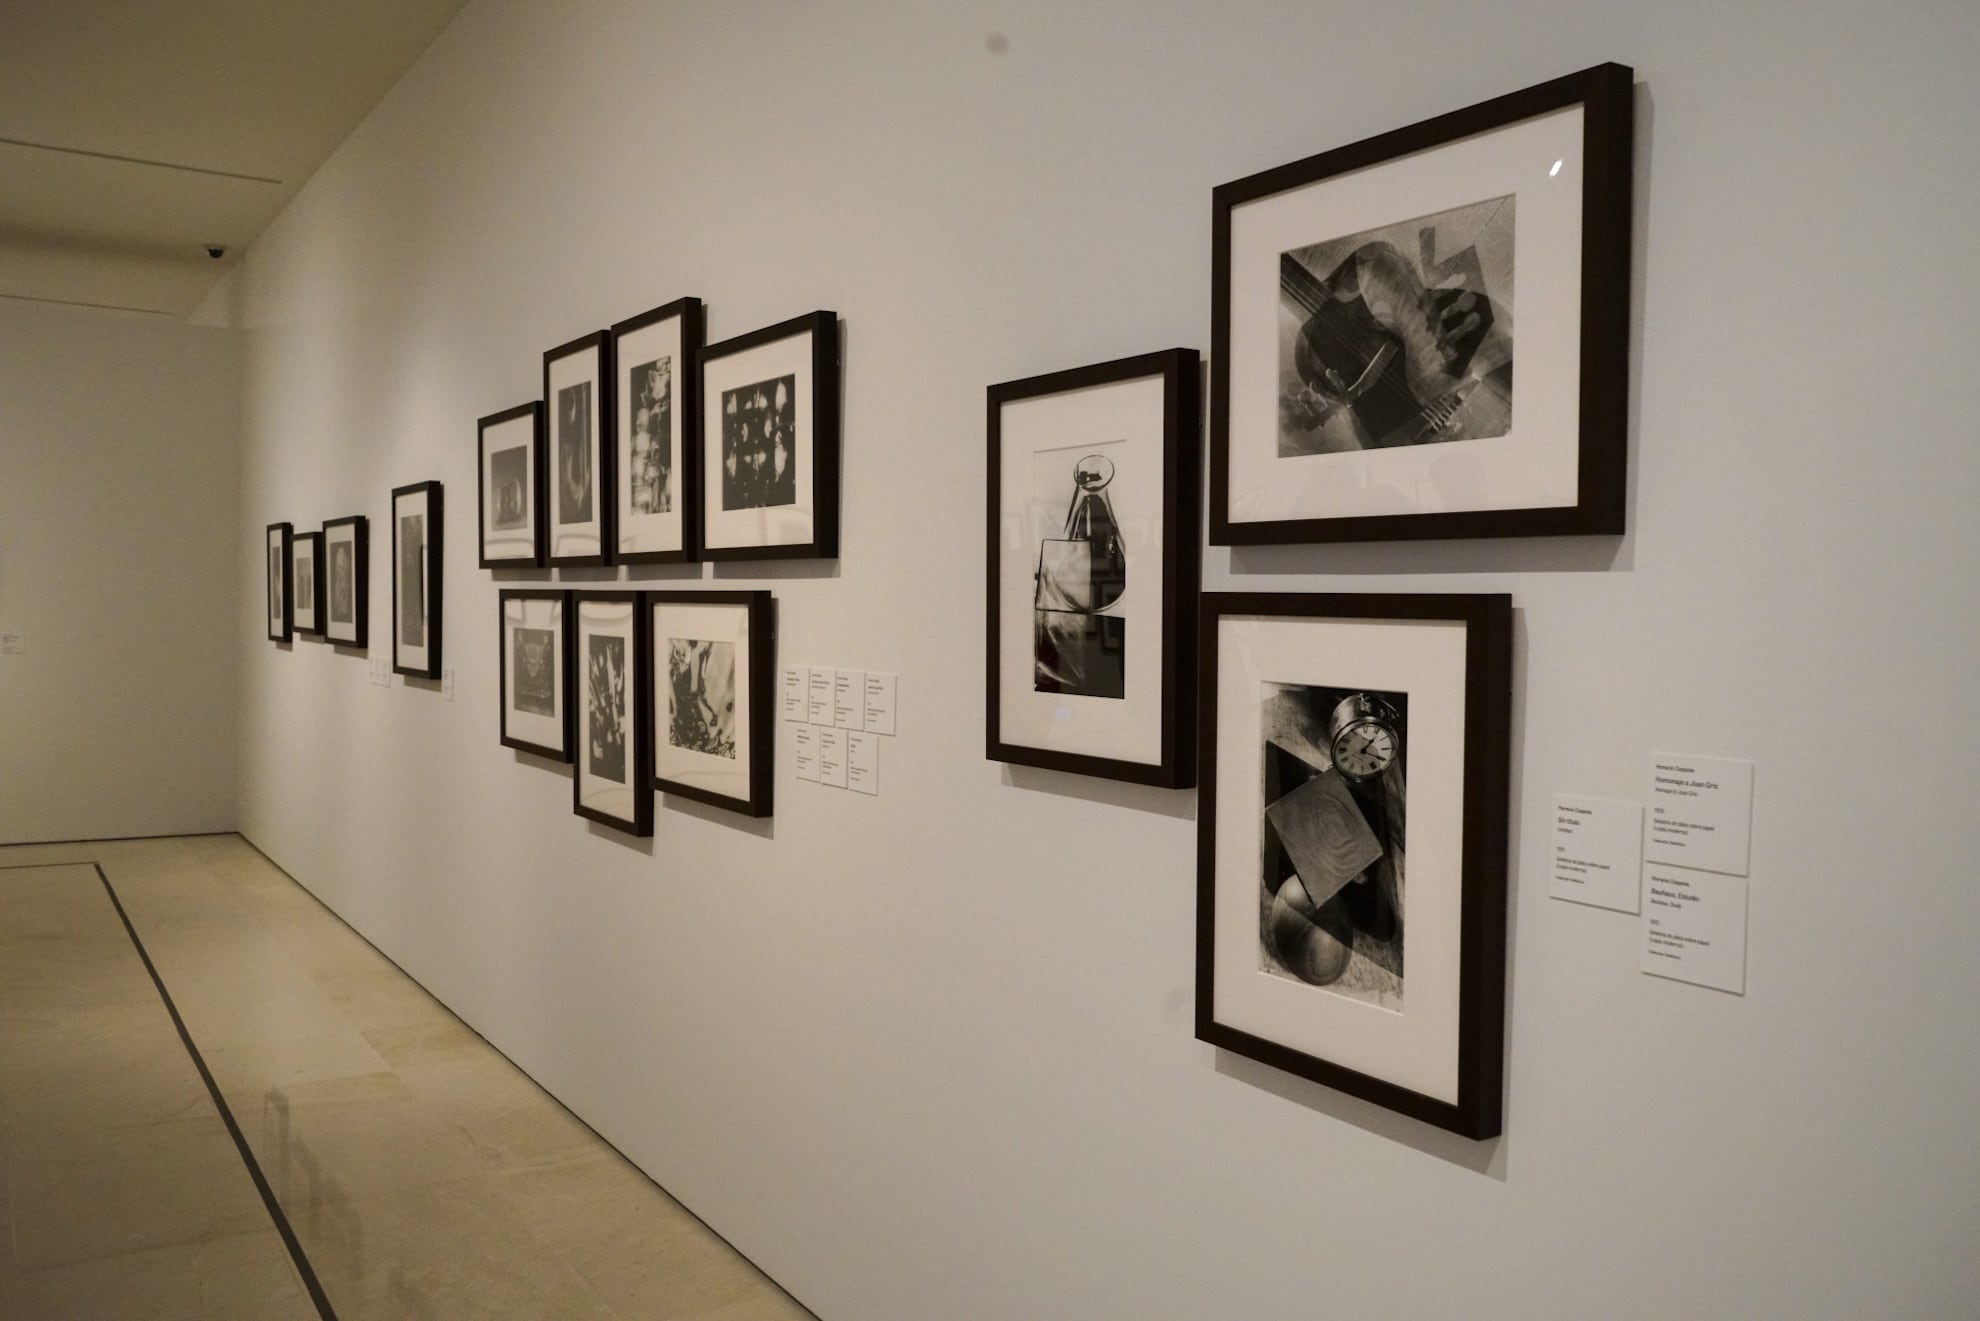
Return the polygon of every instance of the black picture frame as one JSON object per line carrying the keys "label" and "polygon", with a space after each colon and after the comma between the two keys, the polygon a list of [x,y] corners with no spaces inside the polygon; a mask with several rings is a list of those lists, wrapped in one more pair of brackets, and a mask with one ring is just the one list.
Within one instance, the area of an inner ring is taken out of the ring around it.
{"label": "black picture frame", "polygon": [[[1634,73],[1612,62],[1227,183],[1214,190],[1209,542],[1220,545],[1622,533],[1626,494]],[[1494,315],[1511,296],[1516,225],[1522,291],[1543,287],[1517,309],[1520,373],[1514,393],[1512,315]],[[1368,289],[1394,290],[1375,299],[1388,312],[1371,312]]]}
{"label": "black picture frame", "polygon": [[323,537],[321,531],[292,534],[290,556],[292,589],[290,595],[292,631],[299,636],[321,638],[324,632],[323,610],[325,599],[323,588]]}
{"label": "black picture frame", "polygon": [[[701,558],[710,562],[783,558],[833,558],[839,554],[841,367],[839,326],[836,312],[819,310],[704,347],[698,359],[702,421],[699,441],[702,482],[700,524]],[[782,434],[786,407],[790,413],[789,482],[783,481],[776,456],[776,438]],[[770,418],[767,422],[738,421],[739,409],[755,401]],[[787,405],[776,392],[780,382],[791,394]],[[749,455],[732,466],[727,460],[744,450]],[[773,433],[767,440],[754,434],[754,426]]]}
{"label": "black picture frame", "polygon": [[[706,591],[660,590],[646,592],[653,675],[651,782],[655,790],[759,818],[772,816],[774,783],[776,638],[773,595],[767,590]],[[684,640],[673,630],[691,626],[697,636]],[[724,687],[730,700],[723,711]]]}
{"label": "black picture frame", "polygon": [[[544,562],[547,533],[546,514],[543,401],[535,400],[477,419],[477,492],[480,568],[540,567]],[[519,444],[525,450],[519,465],[510,457]],[[513,526],[516,518],[523,519],[523,527]]]}
{"label": "black picture frame", "polygon": [[1201,742],[1205,768],[1199,799],[1196,1033],[1198,1039],[1471,1138],[1490,1139],[1502,1130],[1512,610],[1506,595],[1210,593],[1201,598]]}
{"label": "black picture frame", "polygon": [[[567,764],[573,760],[573,714],[571,665],[574,652],[570,592],[562,589],[503,588],[498,594],[498,668],[499,736],[501,745]],[[539,702],[547,689],[555,713],[530,712],[523,709],[520,690],[522,674],[547,659],[552,668],[549,683],[533,685],[532,699]],[[523,640],[516,636],[517,628],[550,628],[556,635],[544,656],[527,658],[535,663],[525,666],[512,659],[512,653],[521,653]],[[520,731],[525,724],[539,727],[531,732],[554,734],[555,743],[524,737]]]}
{"label": "black picture frame", "polygon": [[[544,353],[543,379],[546,564],[558,567],[603,566],[613,564],[614,534],[614,422],[612,338],[607,330],[598,330],[574,338]],[[590,400],[581,403],[573,393],[588,383]],[[589,437],[577,434],[579,418],[589,421]],[[576,470],[580,461],[589,466],[588,485]]]}
{"label": "black picture frame", "polygon": [[[369,574],[368,542],[369,524],[367,516],[353,515],[328,520],[322,525],[326,560],[325,624],[324,637],[334,645],[362,650],[368,648]],[[337,549],[349,545],[350,598],[350,621],[341,627],[338,620]]]}
{"label": "black picture frame", "polygon": [[[640,591],[572,592],[569,620],[572,636],[573,802],[576,815],[637,837],[651,836],[653,828],[652,753],[650,616]],[[597,740],[590,701],[596,668],[588,641],[599,637],[618,637],[631,645],[621,650],[619,679],[626,697],[626,709],[617,724],[617,750]],[[622,606],[627,615],[623,629],[587,628],[588,611],[610,611],[615,617]],[[594,775],[592,768],[609,758],[618,774]],[[610,808],[619,802],[626,807],[623,813]]]}
{"label": "black picture frame", "polygon": [[268,640],[280,643],[289,643],[293,636],[293,615],[290,585],[293,527],[292,523],[283,522],[266,525],[265,547],[269,562],[268,577]]}
{"label": "black picture frame", "polygon": [[[1175,348],[993,385],[987,391],[986,757],[991,760],[1170,788],[1186,788],[1196,783],[1194,602],[1200,581],[1199,510],[1199,356],[1194,349]],[[1072,593],[1056,592],[1049,602],[1045,559],[1057,546],[1081,551],[1088,570]],[[1152,592],[1137,583],[1137,560],[1147,564],[1147,545],[1160,546],[1158,582]],[[1116,603],[1154,602],[1153,619],[1145,609],[1116,612]],[[1081,518],[1086,537],[1070,536],[1083,507],[1100,513]],[[1141,755],[1118,756],[1125,733]],[[1153,666],[1141,658],[1149,642],[1157,644]],[[1086,471],[1105,461],[1105,479]],[[1139,637],[1128,618],[1139,613]]]}
{"label": "black picture frame", "polygon": [[[393,488],[391,505],[392,537],[393,672],[408,677],[436,680],[442,678],[444,522],[443,485],[435,479]],[[416,546],[405,538],[412,529],[407,520],[417,518],[420,543]]]}
{"label": "black picture frame", "polygon": [[[691,562],[698,558],[701,505],[701,408],[699,358],[704,342],[704,308],[698,297],[682,297],[611,326],[614,410],[614,562],[625,564]],[[658,377],[654,367],[665,361],[669,398],[664,421],[656,421],[657,410],[643,398]],[[667,433],[658,445],[651,433],[656,424]],[[665,506],[648,510],[634,508],[641,502]],[[656,459],[647,456],[662,448],[669,453]],[[649,448],[647,454],[638,453],[642,436]],[[642,482],[641,474],[650,470],[654,477]]]}

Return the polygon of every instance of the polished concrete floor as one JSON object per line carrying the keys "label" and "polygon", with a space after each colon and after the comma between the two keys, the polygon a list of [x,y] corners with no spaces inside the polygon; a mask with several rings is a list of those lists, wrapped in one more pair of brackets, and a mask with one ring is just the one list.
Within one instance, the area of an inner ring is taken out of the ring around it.
{"label": "polished concrete floor", "polygon": [[[804,1321],[810,1315],[239,837],[215,837],[0,848],[0,1317],[10,1321],[317,1321],[321,1318],[609,1318]],[[238,1127],[236,1142],[117,909],[119,901]],[[266,1183],[257,1188],[243,1142]]]}

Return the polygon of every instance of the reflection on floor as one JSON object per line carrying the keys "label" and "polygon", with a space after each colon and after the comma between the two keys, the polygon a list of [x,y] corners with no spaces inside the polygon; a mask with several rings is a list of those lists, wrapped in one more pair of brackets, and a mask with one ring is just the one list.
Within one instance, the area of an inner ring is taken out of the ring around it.
{"label": "reflection on floor", "polygon": [[309,1292],[92,863],[100,861],[222,1094],[337,1318],[601,1318],[806,1321],[810,1315],[242,840],[216,837],[0,849],[0,1318],[313,1321],[325,1314]]}

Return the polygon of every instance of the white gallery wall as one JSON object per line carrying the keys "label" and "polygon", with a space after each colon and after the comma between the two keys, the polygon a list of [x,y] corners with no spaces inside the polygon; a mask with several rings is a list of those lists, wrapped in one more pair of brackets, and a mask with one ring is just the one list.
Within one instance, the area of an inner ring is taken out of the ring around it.
{"label": "white gallery wall", "polygon": [[[827,1321],[1350,1315],[1377,1317],[1950,1317],[1980,1296],[1980,1042],[1976,1027],[1976,504],[1980,495],[1965,333],[1980,307],[1980,268],[1961,254],[1975,209],[1980,31],[1965,4],[1421,3],[666,3],[485,0],[467,8],[253,249],[225,292],[244,337],[243,498],[237,521],[243,830],[259,845]],[[1474,1145],[1192,1040],[1195,795],[1003,767],[983,760],[984,388],[991,383],[1180,344],[1209,350],[1211,188],[1217,183],[1606,60],[1633,64],[1639,79],[1630,532],[1613,538],[1208,550],[1206,588],[1511,592],[1516,614],[1506,1135]],[[475,418],[537,395],[542,350],[687,293],[707,300],[711,340],[824,307],[845,318],[843,554],[836,562],[564,572],[558,582],[772,587],[783,662],[897,671],[900,714],[874,799],[796,782],[780,725],[775,818],[762,823],[663,797],[652,841],[634,842],[571,815],[569,775],[497,744],[496,577],[474,566]],[[1640,975],[1636,919],[1548,899],[1551,799],[1560,791],[1640,800],[1653,748],[1755,760],[1748,992],[1740,997]],[[374,655],[386,654],[388,491],[430,477],[446,483],[445,660],[453,685],[370,685],[364,658],[260,640],[262,525],[371,516]]]}
{"label": "white gallery wall", "polygon": [[227,830],[236,823],[237,692],[238,376],[237,337],[223,330],[118,314],[0,302],[0,634],[18,637],[18,652],[0,642],[0,843]]}

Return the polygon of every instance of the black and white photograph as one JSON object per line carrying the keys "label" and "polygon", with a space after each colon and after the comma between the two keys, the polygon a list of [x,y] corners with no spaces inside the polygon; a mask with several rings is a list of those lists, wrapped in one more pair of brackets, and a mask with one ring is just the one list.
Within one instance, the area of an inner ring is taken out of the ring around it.
{"label": "black and white photograph", "polygon": [[501,744],[559,762],[572,761],[569,644],[569,594],[563,590],[511,588],[500,591],[500,642]]}
{"label": "black and white photograph", "polygon": [[703,554],[713,560],[783,557],[829,557],[837,555],[839,500],[839,338],[836,314],[820,311],[706,347],[701,356],[701,398],[707,401],[701,427]]}
{"label": "black and white photograph", "polygon": [[528,567],[542,564],[545,522],[542,515],[543,487],[542,401],[532,401],[480,418],[477,425],[480,474],[480,566],[484,568]]}
{"label": "black and white photograph", "polygon": [[442,485],[435,480],[395,488],[391,500],[394,673],[433,680],[441,678]]}
{"label": "black and white photograph", "polygon": [[1407,694],[1267,681],[1261,688],[1262,873],[1259,894],[1260,968],[1380,1007],[1399,1010],[1403,1004],[1403,911]]}
{"label": "black and white photograph", "polygon": [[398,518],[398,607],[399,639],[404,646],[425,647],[428,612],[425,587],[427,562],[426,517],[424,512],[401,514]]}
{"label": "black and white photograph", "polygon": [[511,631],[515,668],[513,699],[517,711],[540,716],[554,716],[557,706],[556,630],[546,628],[531,628],[517,625]]}
{"label": "black and white photograph", "polygon": [[1512,422],[1513,313],[1515,196],[1508,195],[1289,251],[1280,256],[1281,340],[1279,357],[1280,457],[1485,439],[1506,435]]}
{"label": "black and white photograph", "polygon": [[557,521],[560,526],[587,523],[594,519],[595,494],[592,382],[583,381],[561,388],[556,394],[555,448],[557,479]]}
{"label": "black and white photograph", "polygon": [[573,593],[570,606],[575,620],[573,656],[576,772],[573,785],[574,809],[579,815],[638,837],[652,834],[652,693],[650,623],[641,592]]}
{"label": "black and white photograph", "polygon": [[586,638],[587,693],[586,724],[587,744],[586,773],[620,785],[627,779],[628,690],[626,639],[618,636],[593,635]]}
{"label": "black and white photograph", "polygon": [[669,712],[668,739],[670,746],[728,759],[736,757],[736,699],[735,646],[734,642],[670,637],[669,642]]}
{"label": "black and white photograph", "polygon": [[291,569],[293,525],[285,522],[270,525],[266,528],[268,637],[271,641],[288,642],[292,640],[293,620],[289,580]]}
{"label": "black and white photograph", "polygon": [[516,531],[527,527],[529,490],[528,449],[523,445],[494,451],[490,456],[490,529],[496,531]]}
{"label": "black and white photograph", "polygon": [[547,430],[545,476],[548,563],[561,567],[611,564],[614,486],[614,424],[610,333],[603,330],[589,333],[545,353],[543,371],[543,424]]}
{"label": "black and white photograph", "polygon": [[676,462],[673,435],[674,395],[674,358],[664,356],[653,361],[632,366],[629,372],[631,413],[629,464],[626,470],[628,509],[635,515],[670,513],[674,510]]}
{"label": "black and white photograph", "polygon": [[996,760],[1175,788],[1193,784],[1194,622],[1188,605],[1198,585],[1197,354],[1174,349],[990,386],[988,394],[987,756]]}
{"label": "black and white photograph", "polygon": [[368,519],[360,515],[327,520],[323,527],[323,547],[326,569],[325,638],[336,646],[366,648],[368,635]]}
{"label": "black and white photograph", "polygon": [[1108,490],[1116,475],[1115,459],[1128,447],[1124,439],[1039,451],[1032,457],[1037,499],[1047,510],[1061,500],[1067,509],[1062,523],[1040,542],[1035,595],[1035,691],[1114,699],[1125,698],[1127,613],[1127,554]]}
{"label": "black and white photograph", "polygon": [[[1213,190],[1210,535],[1212,545],[1622,532],[1626,447],[1633,74],[1611,63],[1224,184]],[[1516,315],[1520,371],[1513,372]]]}
{"label": "black and white photograph", "polygon": [[773,599],[767,591],[679,590],[648,593],[652,624],[655,708],[654,785],[657,790],[758,817],[770,815],[775,718],[771,710],[774,657]]}
{"label": "black and white photograph", "polygon": [[329,546],[329,618],[333,623],[350,624],[354,619],[354,569],[353,546],[347,541]]}
{"label": "black and white photograph", "polygon": [[698,485],[699,377],[694,363],[704,335],[700,300],[683,298],[615,324],[611,329],[616,376],[617,492],[615,561],[623,563],[683,562],[694,558],[699,524]]}
{"label": "black and white photograph", "polygon": [[321,532],[295,533],[292,539],[291,578],[292,621],[295,633],[319,635],[324,632],[322,595],[323,591],[322,558],[323,538]]}
{"label": "black and white photograph", "polygon": [[1476,1139],[1498,1133],[1502,1092],[1512,611],[1504,595],[1206,593],[1200,606],[1203,776],[1199,791],[1197,1037],[1205,1041]]}
{"label": "black and white photograph", "polygon": [[796,376],[788,374],[723,391],[721,410],[722,444],[722,508],[732,510],[792,505],[796,498],[795,409]]}

